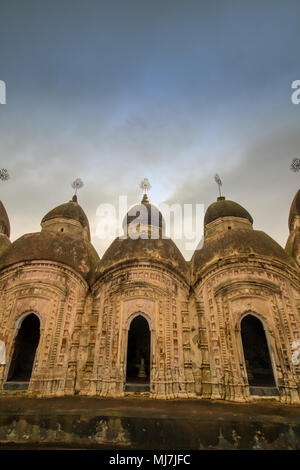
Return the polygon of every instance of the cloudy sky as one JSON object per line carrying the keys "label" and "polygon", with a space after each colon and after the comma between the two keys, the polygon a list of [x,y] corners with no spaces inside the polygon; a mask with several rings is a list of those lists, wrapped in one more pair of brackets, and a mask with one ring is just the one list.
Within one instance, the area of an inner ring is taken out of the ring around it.
{"label": "cloudy sky", "polygon": [[[298,0],[217,0],[25,0],[2,0],[0,8],[0,79],[6,83],[6,105],[0,105],[0,166],[8,169],[12,179],[1,184],[1,198],[10,217],[13,241],[25,233],[40,231],[40,220],[52,208],[70,199],[73,191],[70,183],[79,176],[85,183],[79,194],[79,201],[89,217],[93,243],[101,256],[112,239],[98,239],[96,210],[101,203],[118,204],[119,195],[127,195],[129,206],[140,200],[139,182],[146,176],[152,185],[149,197],[153,203],[204,204],[205,209],[219,195],[213,176],[218,172],[222,178],[224,196],[244,206],[254,217],[254,228],[265,231],[284,247],[288,234],[287,218],[291,202],[299,186],[299,174],[289,170],[292,159],[300,156],[300,106],[291,103],[292,81],[300,79],[300,4]],[[185,257],[189,259],[192,253],[178,240]]]}

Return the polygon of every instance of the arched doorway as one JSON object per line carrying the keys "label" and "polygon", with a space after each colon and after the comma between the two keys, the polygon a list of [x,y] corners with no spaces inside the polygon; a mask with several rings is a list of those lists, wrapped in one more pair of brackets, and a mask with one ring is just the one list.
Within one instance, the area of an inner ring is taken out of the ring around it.
{"label": "arched doorway", "polygon": [[128,391],[148,391],[150,382],[150,331],[148,321],[141,315],[139,315],[132,320],[128,334],[127,356],[126,373],[126,387]]}
{"label": "arched doorway", "polygon": [[32,372],[37,347],[39,342],[40,334],[40,322],[38,318],[35,314],[29,314],[22,322],[15,340],[14,349],[9,371],[7,378],[7,382],[29,382]]}
{"label": "arched doorway", "polygon": [[250,391],[251,393],[258,390],[258,388],[270,387],[272,388],[276,387],[271,361],[265,333],[262,322],[258,318],[250,314],[243,318],[241,325],[241,331],[242,341]]}

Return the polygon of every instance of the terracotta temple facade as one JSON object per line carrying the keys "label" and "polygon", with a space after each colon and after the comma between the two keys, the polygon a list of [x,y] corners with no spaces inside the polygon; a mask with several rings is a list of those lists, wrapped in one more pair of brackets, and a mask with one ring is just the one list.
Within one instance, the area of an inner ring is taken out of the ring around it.
{"label": "terracotta temple facade", "polygon": [[[124,236],[114,240],[101,259],[91,244],[88,220],[76,197],[52,210],[41,220],[41,232],[26,234],[11,244],[9,219],[2,202],[0,208],[0,334],[2,357],[0,368],[0,394],[7,395],[21,391],[24,395],[42,397],[75,395],[107,397],[122,397],[129,393],[148,393],[151,398],[165,399],[182,398],[227,400],[245,402],[271,397],[283,403],[300,403],[300,284],[299,280],[300,250],[300,189],[292,202],[289,217],[290,234],[285,250],[263,231],[254,230],[252,217],[243,207],[222,197],[209,206],[205,214],[203,247],[195,251],[191,261],[186,261],[173,241],[164,237],[164,220],[157,208],[149,203],[147,196],[124,219]],[[129,232],[135,225],[135,220],[139,220],[138,230],[145,235],[156,230],[157,238],[132,238]],[[141,204],[148,217],[135,219],[134,213],[140,214]]]}

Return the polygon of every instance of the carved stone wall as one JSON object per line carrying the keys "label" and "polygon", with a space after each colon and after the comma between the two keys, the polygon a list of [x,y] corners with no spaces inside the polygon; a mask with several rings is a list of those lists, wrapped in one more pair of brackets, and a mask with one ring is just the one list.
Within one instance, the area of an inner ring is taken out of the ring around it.
{"label": "carved stone wall", "polygon": [[[261,322],[265,331],[270,357],[276,385],[280,393],[280,400],[289,403],[296,403],[300,401],[299,386],[300,375],[299,366],[294,365],[292,361],[292,342],[299,338],[300,329],[298,303],[298,289],[295,289],[295,278],[276,266],[248,262],[247,265],[239,263],[230,267],[225,265],[216,267],[203,277],[202,282],[198,284],[195,290],[196,302],[200,322],[199,333],[202,338],[205,357],[202,361],[202,380],[201,395],[208,398],[232,400],[237,401],[248,401],[252,398],[250,394],[241,336],[241,321],[244,316],[249,313],[257,317]],[[208,338],[208,353],[206,357],[206,338]]]}
{"label": "carved stone wall", "polygon": [[29,393],[45,396],[52,395],[63,395],[74,392],[74,376],[71,364],[77,362],[78,337],[80,330],[78,326],[84,305],[87,287],[84,282],[71,270],[53,263],[45,263],[34,262],[9,269],[1,274],[1,299],[0,312],[1,334],[6,345],[7,355],[7,363],[3,372],[3,379],[5,383],[13,353],[16,336],[24,318],[33,312],[40,320],[40,336],[29,386]]}
{"label": "carved stone wall", "polygon": [[119,269],[103,278],[94,286],[94,312],[98,311],[98,322],[96,330],[96,336],[93,371],[89,388],[89,393],[105,396],[123,396],[125,391],[128,330],[131,322],[135,316],[142,315],[148,322],[151,334],[151,355],[150,362],[151,366],[150,391],[152,396],[161,398],[186,397],[194,395],[194,378],[191,372],[189,314],[188,305],[188,286],[173,273],[161,268],[147,264],[135,263],[133,266]]}
{"label": "carved stone wall", "polygon": [[300,394],[300,367],[292,362],[292,343],[300,338],[300,295],[298,274],[277,263],[254,259],[241,260],[237,258],[235,264],[217,263],[204,273],[193,288],[177,273],[157,262],[138,262],[122,264],[102,275],[91,289],[74,270],[58,263],[40,262],[21,263],[3,271],[1,275],[0,309],[1,339],[6,343],[7,363],[0,369],[0,387],[6,382],[16,336],[24,318],[33,312],[40,320],[40,339],[27,395],[58,396],[78,394],[92,396],[122,397],[125,393],[128,333],[132,319],[141,314],[147,321],[151,332],[150,383],[150,396],[154,398],[190,398],[221,399],[243,402],[252,400],[249,387],[241,336],[241,321],[249,312],[260,320],[265,331],[274,377],[282,403],[298,403]]}

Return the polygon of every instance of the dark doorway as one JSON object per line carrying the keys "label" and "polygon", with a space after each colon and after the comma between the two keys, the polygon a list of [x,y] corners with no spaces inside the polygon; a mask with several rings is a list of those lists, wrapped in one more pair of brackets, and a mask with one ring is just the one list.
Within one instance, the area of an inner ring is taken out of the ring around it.
{"label": "dark doorway", "polygon": [[20,382],[29,382],[31,375],[35,357],[37,347],[39,342],[40,334],[40,323],[38,318],[35,314],[30,314],[23,320],[15,340],[13,355],[7,379],[7,381]]}
{"label": "dark doorway", "polygon": [[248,378],[249,386],[256,387],[276,387],[266,337],[262,322],[252,315],[248,315],[241,321],[241,333]]}
{"label": "dark doorway", "polygon": [[141,316],[137,316],[131,323],[128,335],[127,364],[127,374],[126,378],[127,382],[145,384],[149,384],[150,380],[150,329],[147,320]]}

